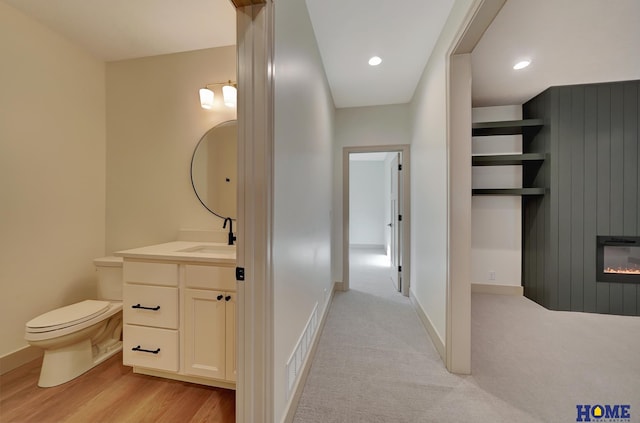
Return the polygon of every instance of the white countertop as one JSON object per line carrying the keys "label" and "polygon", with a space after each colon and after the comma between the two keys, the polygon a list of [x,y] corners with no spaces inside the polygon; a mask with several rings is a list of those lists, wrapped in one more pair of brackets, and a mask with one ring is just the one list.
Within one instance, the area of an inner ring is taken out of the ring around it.
{"label": "white countertop", "polygon": [[183,241],[174,241],[166,243],[142,247],[115,252],[114,255],[119,257],[135,259],[165,260],[176,262],[198,262],[206,264],[236,264],[236,251],[235,246],[229,246],[223,243],[205,242]]}

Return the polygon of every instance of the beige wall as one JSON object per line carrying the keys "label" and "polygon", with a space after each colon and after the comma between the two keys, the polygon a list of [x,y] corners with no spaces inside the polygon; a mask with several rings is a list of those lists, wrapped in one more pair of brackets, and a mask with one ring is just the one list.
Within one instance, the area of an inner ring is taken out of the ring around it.
{"label": "beige wall", "polygon": [[274,330],[273,373],[274,422],[282,422],[292,398],[287,391],[288,379],[286,365],[295,348],[316,305],[319,317],[325,311],[332,287],[331,272],[331,214],[332,148],[334,128],[334,107],[305,2],[298,0],[280,0],[275,9],[275,107],[273,235]]}
{"label": "beige wall", "polygon": [[116,250],[176,239],[180,229],[221,229],[222,221],[209,213],[197,200],[190,183],[190,164],[193,150],[204,133],[215,124],[235,118],[236,110],[222,106],[218,90],[216,107],[209,111],[199,108],[198,89],[206,84],[236,79],[235,46],[110,63],[106,65],[20,12],[0,2],[0,49],[3,55],[0,71],[0,193],[2,200],[0,211],[0,286],[2,294],[0,298],[0,357],[25,347],[24,324],[36,315],[95,295],[95,272],[92,260]]}
{"label": "beige wall", "polygon": [[343,163],[343,147],[381,146],[392,145],[409,144],[411,140],[410,111],[408,104],[403,105],[393,105],[336,109],[336,117],[335,140],[333,151],[334,168],[333,173],[333,210],[332,233],[332,255],[333,269],[332,274],[335,281],[342,282],[343,268]]}
{"label": "beige wall", "polygon": [[218,48],[107,63],[107,106],[106,249],[108,253],[122,249],[175,240],[180,229],[222,230],[222,220],[209,213],[200,203],[193,192],[190,179],[190,166],[193,150],[202,136],[216,124],[236,118],[236,109],[222,105],[220,88],[213,89],[216,95],[214,110],[207,110],[200,108],[198,90],[206,84],[236,79],[236,46]]}
{"label": "beige wall", "polygon": [[0,2],[0,169],[0,323],[0,357],[25,347],[24,326],[28,320],[46,311],[95,295],[95,274],[92,259],[104,255],[105,228],[105,68],[103,63],[92,58],[61,37],[4,3]]}
{"label": "beige wall", "polygon": [[411,104],[412,126],[412,170],[411,209],[413,220],[411,239],[411,294],[417,301],[437,333],[443,345],[446,345],[446,327],[448,266],[449,258],[448,231],[450,210],[448,208],[449,169],[448,132],[448,65],[447,54],[474,0],[457,0],[424,71]]}

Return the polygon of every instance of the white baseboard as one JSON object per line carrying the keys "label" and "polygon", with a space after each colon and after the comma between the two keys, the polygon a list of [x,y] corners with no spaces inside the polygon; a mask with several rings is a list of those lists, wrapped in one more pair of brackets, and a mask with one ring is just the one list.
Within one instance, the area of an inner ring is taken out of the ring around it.
{"label": "white baseboard", "polygon": [[427,331],[437,351],[444,363],[446,363],[446,353],[445,344],[422,307],[418,300],[410,293],[409,297],[411,302],[423,325]]}
{"label": "white baseboard", "polygon": [[21,366],[27,363],[43,356],[43,350],[29,345],[13,352],[0,357],[0,374],[4,374]]}
{"label": "white baseboard", "polygon": [[471,283],[471,293],[495,294],[502,295],[523,296],[523,286],[500,285],[490,284],[485,284]]}
{"label": "white baseboard", "polygon": [[293,388],[291,397],[284,414],[283,423],[292,423],[296,412],[299,401],[311,367],[311,364],[315,355],[320,337],[322,333],[331,304],[333,300],[334,294],[338,289],[338,283],[334,282],[333,290],[327,302],[319,323],[307,357],[303,365],[301,374]]}

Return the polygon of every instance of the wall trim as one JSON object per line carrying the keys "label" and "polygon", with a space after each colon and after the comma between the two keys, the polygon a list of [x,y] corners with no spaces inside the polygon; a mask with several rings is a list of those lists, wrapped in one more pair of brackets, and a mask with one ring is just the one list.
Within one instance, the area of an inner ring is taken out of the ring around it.
{"label": "wall trim", "polygon": [[333,300],[336,291],[341,290],[338,286],[339,282],[334,282],[332,291],[327,301],[317,329],[308,354],[303,365],[301,374],[293,388],[291,397],[287,406],[286,407],[282,423],[292,423],[310,370],[314,358],[316,353],[318,344],[325,325],[329,310]]}
{"label": "wall trim", "polygon": [[385,246],[382,244],[350,244],[350,248],[366,249],[373,250],[380,250],[385,251]]}
{"label": "wall trim", "polygon": [[446,367],[449,372],[460,374],[471,374],[471,295],[470,280],[471,260],[470,255],[471,239],[471,197],[467,194],[471,188],[470,178],[471,168],[470,158],[471,144],[471,61],[470,52],[505,2],[501,0],[472,0],[458,30],[445,54],[447,119],[446,126],[447,172],[447,251],[446,310],[446,353],[445,358]]}
{"label": "wall trim", "polygon": [[433,344],[441,358],[444,364],[446,361],[446,351],[444,342],[440,336],[429,318],[425,312],[423,308],[415,296],[411,293],[409,297],[412,305],[418,316],[421,322],[425,328]]}
{"label": "wall trim", "polygon": [[475,283],[471,283],[471,293],[489,294],[504,295],[519,296],[523,296],[524,291],[522,286],[506,285],[487,284]]}
{"label": "wall trim", "polygon": [[43,355],[43,350],[39,348],[28,345],[24,347],[0,357],[0,375],[2,375],[34,360],[41,358]]}

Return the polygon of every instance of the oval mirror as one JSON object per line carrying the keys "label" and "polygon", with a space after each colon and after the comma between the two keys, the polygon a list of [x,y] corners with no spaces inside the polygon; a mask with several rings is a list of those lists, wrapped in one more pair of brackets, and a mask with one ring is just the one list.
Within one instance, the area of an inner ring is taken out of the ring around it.
{"label": "oval mirror", "polygon": [[220,123],[211,129],[201,138],[194,151],[191,164],[191,180],[196,196],[205,208],[218,217],[236,219],[237,195],[237,127],[236,120]]}

